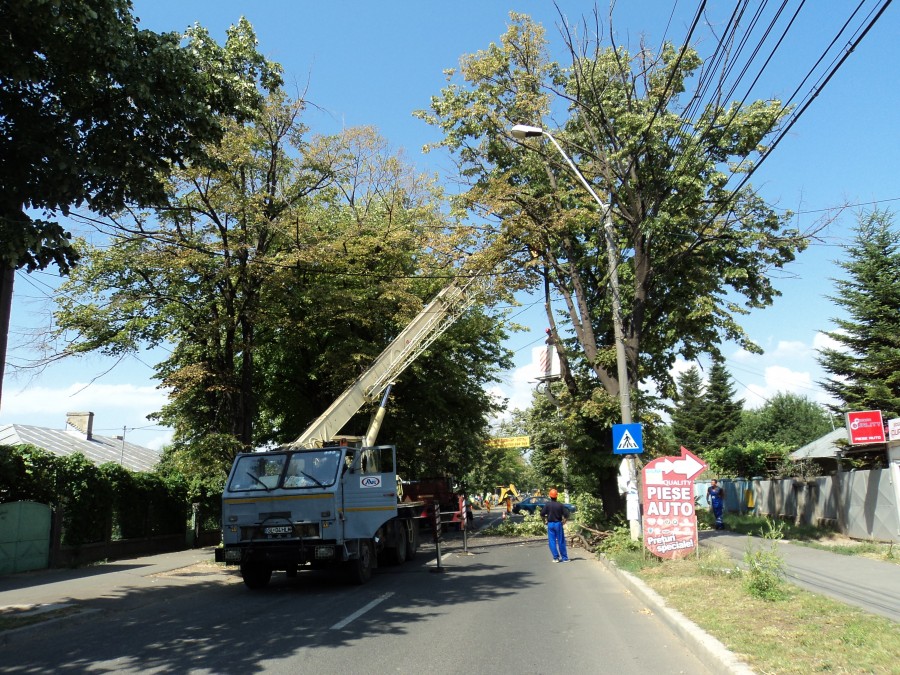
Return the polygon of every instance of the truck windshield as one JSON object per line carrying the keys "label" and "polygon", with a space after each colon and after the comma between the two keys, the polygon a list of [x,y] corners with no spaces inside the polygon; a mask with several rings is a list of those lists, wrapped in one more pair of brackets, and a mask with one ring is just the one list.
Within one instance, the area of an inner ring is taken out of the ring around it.
{"label": "truck windshield", "polygon": [[285,473],[284,488],[290,488],[328,487],[335,483],[341,455],[341,450],[329,450],[325,449],[299,452],[292,454]]}
{"label": "truck windshield", "polygon": [[256,455],[248,455],[239,458],[228,487],[233,491],[268,491],[278,486],[287,458],[285,454],[262,454]]}
{"label": "truck windshield", "polygon": [[341,455],[341,450],[322,449],[287,453],[268,453],[257,455],[246,455],[239,458],[229,485],[230,491],[267,491],[277,488],[321,488],[333,485],[337,479]]}

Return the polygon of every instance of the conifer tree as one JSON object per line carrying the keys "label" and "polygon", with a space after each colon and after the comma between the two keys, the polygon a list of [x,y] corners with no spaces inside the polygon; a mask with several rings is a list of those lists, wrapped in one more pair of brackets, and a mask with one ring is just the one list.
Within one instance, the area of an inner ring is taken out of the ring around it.
{"label": "conifer tree", "polygon": [[671,428],[676,442],[696,452],[702,451],[703,434],[706,423],[704,415],[704,391],[702,378],[698,366],[693,366],[677,378],[676,387],[675,407],[671,415],[672,421]]}
{"label": "conifer tree", "polygon": [[735,392],[730,376],[721,357],[714,356],[710,372],[709,382],[704,395],[702,405],[704,423],[702,435],[702,441],[705,447],[710,448],[725,447],[728,443],[731,432],[740,424],[743,405],[743,400],[734,400]]}
{"label": "conifer tree", "polygon": [[837,262],[847,273],[847,278],[835,280],[838,295],[829,297],[846,312],[846,317],[832,319],[837,329],[824,333],[841,347],[821,349],[819,363],[832,376],[819,384],[841,403],[832,407],[837,412],[856,410],[879,410],[891,417],[900,414],[900,314],[900,233],[892,229],[894,215],[884,211],[875,211],[859,218],[856,237],[845,249],[846,256]]}

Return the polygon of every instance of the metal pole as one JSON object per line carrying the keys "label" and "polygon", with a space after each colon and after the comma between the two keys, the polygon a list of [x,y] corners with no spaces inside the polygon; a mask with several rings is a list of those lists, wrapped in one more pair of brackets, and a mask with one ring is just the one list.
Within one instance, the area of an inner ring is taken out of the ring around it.
{"label": "metal pole", "polygon": [[[541,133],[547,137],[553,144],[583,185],[600,207],[604,225],[605,240],[610,271],[609,277],[617,368],[618,390],[622,423],[627,424],[632,422],[629,382],[618,278],[618,251],[611,216],[611,207],[602,201],[569,156],[549,132],[542,130]],[[640,539],[642,535],[640,518],[629,520],[632,540]],[[637,486],[637,475],[634,455],[628,455],[628,464],[631,484]]]}

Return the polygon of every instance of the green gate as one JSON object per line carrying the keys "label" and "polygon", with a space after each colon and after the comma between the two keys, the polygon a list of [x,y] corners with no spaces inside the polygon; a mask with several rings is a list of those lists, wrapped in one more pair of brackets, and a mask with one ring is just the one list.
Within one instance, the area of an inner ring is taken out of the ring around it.
{"label": "green gate", "polygon": [[0,504],[0,575],[47,568],[49,564],[51,509],[46,505],[28,501],[20,501]]}

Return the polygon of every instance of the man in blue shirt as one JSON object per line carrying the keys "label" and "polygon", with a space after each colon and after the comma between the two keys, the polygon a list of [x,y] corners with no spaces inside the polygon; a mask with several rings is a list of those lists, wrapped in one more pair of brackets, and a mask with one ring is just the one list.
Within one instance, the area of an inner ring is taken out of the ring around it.
{"label": "man in blue shirt", "polygon": [[724,529],[724,521],[723,517],[724,503],[724,492],[722,487],[718,486],[716,479],[712,479],[707,491],[707,502],[711,507],[715,517],[715,528],[718,530]]}
{"label": "man in blue shirt", "polygon": [[556,489],[552,489],[548,493],[551,501],[544,506],[541,511],[541,517],[547,525],[549,546],[554,562],[569,562],[565,537],[564,527],[568,514],[567,509],[557,501],[558,493]]}

